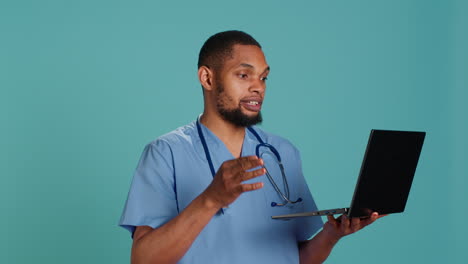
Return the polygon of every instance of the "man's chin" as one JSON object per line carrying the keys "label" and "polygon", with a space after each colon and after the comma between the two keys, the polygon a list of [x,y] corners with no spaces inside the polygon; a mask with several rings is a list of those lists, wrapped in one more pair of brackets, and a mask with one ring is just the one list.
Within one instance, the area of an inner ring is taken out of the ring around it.
{"label": "man's chin", "polygon": [[244,114],[245,118],[254,119],[258,117],[260,115],[261,115],[260,111],[255,112],[253,111],[243,111],[243,116]]}
{"label": "man's chin", "polygon": [[225,120],[237,126],[246,127],[254,125],[259,124],[262,122],[262,116],[260,111],[256,112],[252,111],[247,111],[250,113],[245,113],[245,112],[239,109],[234,109],[236,110],[226,110],[220,111],[220,113],[224,120]]}

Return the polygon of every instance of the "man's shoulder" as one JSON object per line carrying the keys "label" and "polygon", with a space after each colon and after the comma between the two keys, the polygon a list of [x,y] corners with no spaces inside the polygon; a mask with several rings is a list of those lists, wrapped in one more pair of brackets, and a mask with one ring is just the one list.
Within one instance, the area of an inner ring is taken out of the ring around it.
{"label": "man's shoulder", "polygon": [[194,138],[194,133],[196,133],[196,126],[195,122],[191,122],[191,123],[185,125],[177,128],[169,132],[158,137],[152,141],[147,145],[151,145],[155,146],[163,144],[171,146],[171,147],[179,145],[185,143],[192,143]]}

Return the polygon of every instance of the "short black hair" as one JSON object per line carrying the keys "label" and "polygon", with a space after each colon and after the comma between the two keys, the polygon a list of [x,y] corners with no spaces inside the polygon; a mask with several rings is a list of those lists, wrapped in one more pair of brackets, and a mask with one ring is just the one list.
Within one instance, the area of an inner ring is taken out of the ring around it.
{"label": "short black hair", "polygon": [[209,68],[217,69],[224,64],[226,57],[231,56],[233,46],[237,44],[244,45],[254,45],[261,48],[261,45],[250,35],[244,32],[236,30],[231,30],[218,33],[208,38],[202,47],[199,54],[198,64],[198,68],[205,66]]}

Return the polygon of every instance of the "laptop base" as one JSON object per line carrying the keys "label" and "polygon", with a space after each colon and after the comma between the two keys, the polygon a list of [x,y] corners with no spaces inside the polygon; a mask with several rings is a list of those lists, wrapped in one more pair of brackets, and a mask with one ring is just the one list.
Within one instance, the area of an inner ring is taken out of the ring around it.
{"label": "laptop base", "polygon": [[339,208],[337,209],[323,210],[311,212],[299,213],[282,215],[274,216],[270,217],[273,219],[281,219],[285,220],[298,217],[320,216],[332,215],[339,214],[347,214],[349,210],[349,208]]}

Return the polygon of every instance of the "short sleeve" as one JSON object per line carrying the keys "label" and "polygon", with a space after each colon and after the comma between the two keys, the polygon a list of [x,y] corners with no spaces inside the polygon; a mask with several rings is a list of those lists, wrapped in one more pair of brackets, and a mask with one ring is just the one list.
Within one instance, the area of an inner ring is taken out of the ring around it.
{"label": "short sleeve", "polygon": [[149,226],[156,228],[164,224],[174,217],[178,214],[177,203],[175,188],[173,163],[172,152],[168,143],[159,139],[145,146],[142,154],[135,171],[129,192],[119,224],[122,227],[130,231],[133,237],[136,226]]}
{"label": "short sleeve", "polygon": [[[322,228],[323,224],[322,218],[319,216],[313,216],[309,217],[301,217],[297,219],[299,223],[297,227],[296,233],[297,241],[304,241],[310,239],[318,230]],[[304,212],[310,212],[318,210],[316,204],[310,191],[306,181],[303,175],[302,169],[302,165],[300,156],[299,151],[296,150],[299,169],[298,185],[299,193],[301,193],[300,197],[302,197],[304,206]]]}

